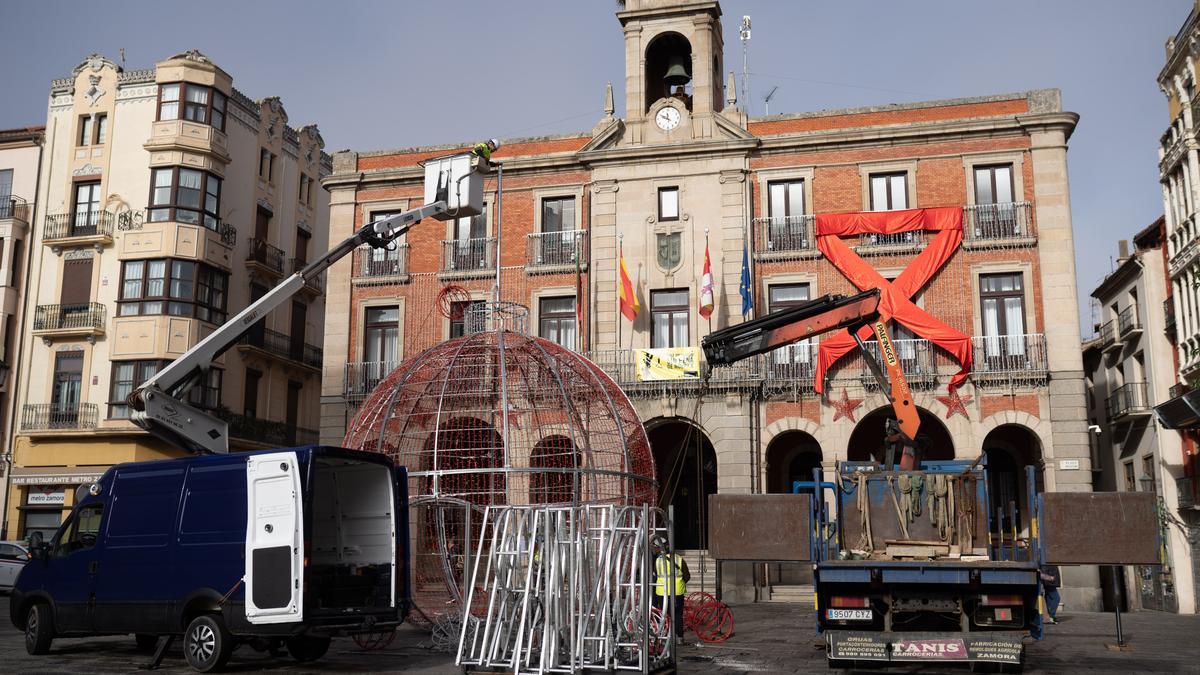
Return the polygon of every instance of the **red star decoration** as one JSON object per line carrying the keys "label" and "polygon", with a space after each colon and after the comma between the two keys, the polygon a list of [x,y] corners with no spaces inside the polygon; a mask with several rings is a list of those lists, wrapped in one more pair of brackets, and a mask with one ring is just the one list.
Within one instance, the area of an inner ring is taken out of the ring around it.
{"label": "red star decoration", "polygon": [[969,395],[962,398],[955,389],[951,389],[948,396],[940,396],[935,398],[947,408],[945,419],[950,419],[955,413],[961,413],[964,418],[970,419],[965,406],[973,401],[973,396]]}
{"label": "red star decoration", "polygon": [[854,410],[862,404],[862,399],[850,399],[845,388],[843,389],[840,401],[835,400],[830,403],[835,409],[833,421],[836,421],[843,417],[847,418],[852,422],[856,422],[854,414]]}

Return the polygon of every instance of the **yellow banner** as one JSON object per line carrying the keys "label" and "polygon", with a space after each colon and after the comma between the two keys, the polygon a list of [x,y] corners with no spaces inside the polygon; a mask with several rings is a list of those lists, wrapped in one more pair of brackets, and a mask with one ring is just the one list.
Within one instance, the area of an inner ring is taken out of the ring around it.
{"label": "yellow banner", "polygon": [[638,381],[651,381],[699,379],[701,359],[699,348],[688,347],[684,348],[636,349],[635,353]]}

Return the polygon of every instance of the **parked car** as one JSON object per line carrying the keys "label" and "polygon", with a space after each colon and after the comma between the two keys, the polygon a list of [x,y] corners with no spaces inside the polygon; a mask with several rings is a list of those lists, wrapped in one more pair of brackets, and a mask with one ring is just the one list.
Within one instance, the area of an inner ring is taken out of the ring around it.
{"label": "parked car", "polygon": [[32,559],[17,578],[10,603],[11,622],[24,632],[28,653],[47,654],[54,638],[134,633],[141,648],[151,649],[161,635],[182,635],[185,658],[201,673],[221,669],[236,646],[244,642],[283,641],[297,661],[314,661],[326,653],[332,635],[387,630],[396,627],[407,614],[410,598],[407,564],[407,475],[384,455],[324,446],[124,464],[112,467],[89,489],[48,544],[33,534]]}
{"label": "parked car", "polygon": [[10,592],[18,575],[30,557],[29,552],[24,542],[6,541],[0,541],[0,592]]}

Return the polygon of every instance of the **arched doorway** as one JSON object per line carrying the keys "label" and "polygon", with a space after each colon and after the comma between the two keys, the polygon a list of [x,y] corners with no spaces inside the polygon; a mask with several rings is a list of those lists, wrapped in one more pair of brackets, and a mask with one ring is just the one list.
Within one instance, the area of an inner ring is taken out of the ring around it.
{"label": "arched doorway", "polygon": [[[692,48],[690,42],[681,34],[674,32],[666,32],[655,37],[646,49],[645,58],[645,112],[649,112],[650,108],[659,100],[674,95],[688,110],[692,109],[691,95],[692,91]],[[672,78],[668,81],[668,73],[672,73]],[[681,67],[683,72],[679,73]]]}
{"label": "arched doorway", "polygon": [[1028,496],[1028,483],[1025,466],[1035,466],[1036,493],[1044,490],[1042,447],[1039,438],[1032,430],[1018,424],[1003,424],[988,433],[982,444],[982,451],[986,459],[989,497],[993,510],[1000,508],[1004,513],[999,519],[992,513],[992,529],[1009,535],[1016,528],[1020,536],[1028,536],[1030,507]]}
{"label": "arched doorway", "polygon": [[536,444],[532,451],[530,459],[530,467],[536,471],[530,473],[529,490],[529,504],[570,504],[575,502],[577,493],[574,470],[579,468],[579,454],[570,438],[559,433],[544,438]]}
{"label": "arched doorway", "polygon": [[645,425],[656,466],[659,485],[659,507],[674,506],[675,547],[682,550],[702,549],[707,546],[706,536],[708,508],[708,495],[717,493],[717,462],[714,448],[704,432],[693,422],[685,418],[674,417],[651,420]]}
{"label": "arched doorway", "polygon": [[[778,434],[768,445],[766,456],[766,492],[775,494],[792,493],[794,481],[813,481],[813,470],[820,466],[823,458],[820,445],[811,435],[803,431],[791,430]],[[765,565],[764,580],[771,590],[772,597],[784,591],[778,587],[812,584],[812,565],[805,563],[772,563]]]}
{"label": "arched doorway", "polygon": [[766,492],[775,494],[791,493],[794,481],[811,481],[814,469],[820,466],[822,459],[820,444],[810,435],[802,431],[786,431],[776,436],[768,445],[766,460]]}
{"label": "arched doorway", "polygon": [[[849,461],[871,461],[882,462],[885,454],[885,425],[887,419],[893,417],[891,405],[874,410],[861,419],[852,433],[847,448],[847,457]],[[952,460],[955,456],[953,440],[947,428],[937,416],[925,409],[918,408],[920,424],[917,440],[923,448],[923,460]],[[898,464],[901,458],[897,456],[895,460]]]}

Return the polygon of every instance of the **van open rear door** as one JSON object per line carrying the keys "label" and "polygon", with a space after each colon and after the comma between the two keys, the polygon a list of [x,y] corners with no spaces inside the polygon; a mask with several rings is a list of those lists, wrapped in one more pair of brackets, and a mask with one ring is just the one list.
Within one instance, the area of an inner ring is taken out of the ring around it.
{"label": "van open rear door", "polygon": [[246,616],[251,624],[265,624],[295,622],[303,619],[302,585],[303,563],[303,504],[297,455],[293,452],[278,452],[247,457],[247,529],[245,559]]}

